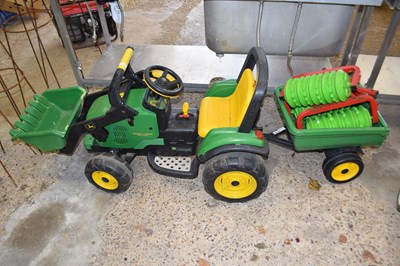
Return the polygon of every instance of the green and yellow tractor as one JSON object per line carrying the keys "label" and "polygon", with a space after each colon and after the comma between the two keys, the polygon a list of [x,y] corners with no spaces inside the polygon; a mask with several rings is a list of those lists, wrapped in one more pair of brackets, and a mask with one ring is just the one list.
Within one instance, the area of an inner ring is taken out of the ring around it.
{"label": "green and yellow tractor", "polygon": [[[145,155],[152,169],[161,174],[181,178],[197,178],[200,163],[204,164],[203,181],[205,189],[214,198],[230,202],[242,202],[256,198],[264,192],[268,183],[268,174],[263,160],[268,157],[269,149],[261,128],[257,128],[256,124],[268,84],[268,67],[266,57],[262,48],[251,48],[237,79],[215,83],[207,92],[202,100],[199,108],[190,108],[186,102],[181,108],[171,108],[171,99],[183,94],[184,85],[180,77],[173,71],[163,66],[151,66],[135,73],[129,64],[133,55],[133,48],[128,47],[125,52],[112,79],[110,86],[100,91],[89,94],[82,87],[73,87],[46,91],[41,95],[36,95],[10,133],[13,140],[20,139],[44,152],[58,151],[64,154],[72,155],[82,139],[85,149],[93,154],[86,165],[85,174],[90,183],[103,190],[115,193],[126,191],[131,184],[133,175],[130,164],[136,155]],[[255,80],[253,72],[257,74]]]}
{"label": "green and yellow tractor", "polygon": [[[103,90],[89,94],[84,88],[74,87],[46,91],[41,95],[36,95],[10,133],[13,140],[20,139],[44,152],[58,151],[64,154],[73,154],[82,139],[86,150],[95,154],[86,165],[85,174],[90,183],[103,190],[116,193],[127,191],[132,181],[132,170],[130,164],[136,155],[146,155],[151,168],[159,174],[189,179],[197,177],[200,164],[204,164],[203,181],[205,190],[216,199],[232,202],[242,202],[256,198],[264,192],[268,183],[268,175],[264,161],[269,155],[268,142],[273,142],[299,152],[306,151],[323,151],[326,157],[322,165],[323,174],[332,183],[346,183],[360,176],[364,168],[361,146],[380,146],[390,131],[379,112],[375,99],[377,92],[360,86],[360,69],[355,66],[346,66],[297,75],[288,80],[286,84],[275,89],[275,99],[285,127],[271,133],[264,133],[257,123],[268,85],[268,66],[266,56],[262,48],[257,47],[250,49],[237,80],[226,80],[214,83],[207,91],[198,110],[184,103],[181,108],[172,108],[170,101],[183,93],[184,85],[180,77],[173,71],[163,66],[155,65],[135,73],[130,66],[134,48],[127,47],[109,86]],[[282,132],[287,133],[285,138],[279,137]]]}

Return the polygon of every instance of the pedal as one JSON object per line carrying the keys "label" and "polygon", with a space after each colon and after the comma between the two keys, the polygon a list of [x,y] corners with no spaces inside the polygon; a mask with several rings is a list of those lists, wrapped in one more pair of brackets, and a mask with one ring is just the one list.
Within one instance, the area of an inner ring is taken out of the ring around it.
{"label": "pedal", "polygon": [[156,155],[148,152],[147,158],[149,164],[154,171],[160,174],[179,178],[190,179],[196,178],[198,174],[199,163],[197,157],[193,156],[164,156]]}

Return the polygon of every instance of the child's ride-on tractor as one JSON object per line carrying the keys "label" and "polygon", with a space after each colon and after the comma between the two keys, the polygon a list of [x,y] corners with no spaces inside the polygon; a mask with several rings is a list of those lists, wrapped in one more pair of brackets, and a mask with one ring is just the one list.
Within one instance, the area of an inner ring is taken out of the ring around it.
{"label": "child's ride-on tractor", "polygon": [[[85,148],[89,151],[99,153],[91,158],[86,165],[85,174],[90,182],[99,188],[111,192],[119,193],[127,190],[132,182],[132,172],[130,164],[135,155],[146,155],[151,168],[161,174],[183,178],[195,178],[198,173],[199,164],[204,163],[203,181],[205,190],[215,198],[229,202],[246,201],[260,196],[267,187],[268,175],[263,161],[268,155],[269,149],[261,129],[255,127],[266,91],[268,79],[268,66],[264,51],[260,48],[251,48],[237,80],[229,80],[216,83],[209,89],[201,103],[200,109],[191,108],[185,103],[181,109],[172,109],[170,99],[179,96],[184,90],[182,81],[176,73],[164,66],[150,66],[146,70],[135,73],[129,65],[134,49],[128,46],[122,58],[109,87],[104,90],[86,96],[87,91],[79,87],[45,91],[42,95],[36,95],[25,110],[26,114],[21,115],[21,122],[15,122],[16,129],[10,131],[13,140],[19,139],[44,151],[59,151],[65,154],[73,154],[82,137]],[[257,64],[257,81],[253,80],[253,70]]]}

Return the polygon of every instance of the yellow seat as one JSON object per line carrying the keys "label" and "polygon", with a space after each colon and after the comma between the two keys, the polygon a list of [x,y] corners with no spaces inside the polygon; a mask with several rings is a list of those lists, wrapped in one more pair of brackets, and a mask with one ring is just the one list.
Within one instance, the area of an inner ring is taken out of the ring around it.
{"label": "yellow seat", "polygon": [[200,107],[198,127],[198,135],[203,138],[207,135],[209,131],[215,128],[234,127],[238,127],[240,126],[249,106],[255,90],[255,82],[252,71],[249,69],[245,69],[240,79],[234,92],[230,96],[224,97],[205,97],[202,101]]}

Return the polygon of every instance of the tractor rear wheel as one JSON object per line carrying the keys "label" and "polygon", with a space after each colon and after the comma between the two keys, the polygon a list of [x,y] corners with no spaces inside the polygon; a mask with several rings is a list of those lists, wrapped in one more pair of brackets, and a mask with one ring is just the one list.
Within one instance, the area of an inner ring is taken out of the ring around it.
{"label": "tractor rear wheel", "polygon": [[203,182],[205,191],[216,199],[228,202],[244,202],[258,197],[265,191],[268,184],[268,175],[262,157],[258,155],[242,152],[232,152],[230,153],[222,154],[215,157],[206,162],[203,174]]}
{"label": "tractor rear wheel", "polygon": [[94,156],[87,162],[85,170],[85,174],[89,182],[98,188],[108,192],[115,193],[120,193],[126,191],[130,187],[132,180],[132,172],[131,168],[127,162],[121,158],[115,155],[108,153],[104,153],[99,155]]}
{"label": "tractor rear wheel", "polygon": [[359,176],[362,172],[364,168],[364,165],[361,158],[357,153],[353,152],[347,152],[343,153],[339,153],[330,157],[327,157],[324,161],[322,166],[323,172],[328,181],[335,183],[345,183],[353,180]]}

